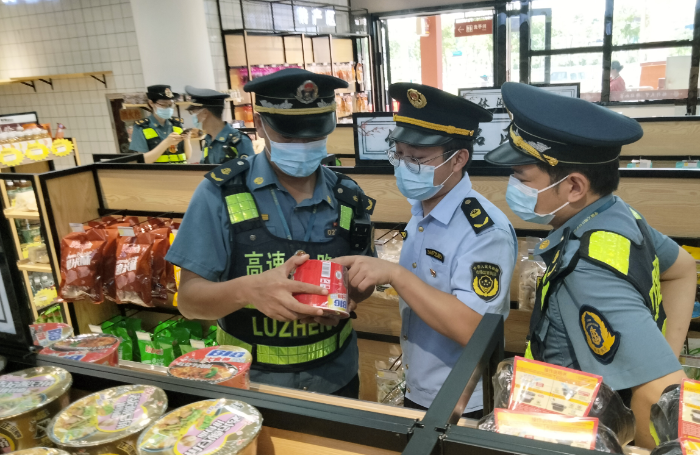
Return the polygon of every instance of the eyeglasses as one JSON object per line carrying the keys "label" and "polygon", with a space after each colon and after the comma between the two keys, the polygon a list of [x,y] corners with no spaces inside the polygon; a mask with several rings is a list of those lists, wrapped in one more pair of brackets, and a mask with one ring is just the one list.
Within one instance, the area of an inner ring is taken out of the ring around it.
{"label": "eyeglasses", "polygon": [[400,165],[400,161],[403,160],[407,169],[411,172],[416,174],[420,173],[421,165],[425,164],[438,158],[450,153],[456,152],[458,150],[453,150],[447,151],[441,154],[423,161],[418,161],[418,159],[411,157],[397,155],[397,152],[394,150],[388,150],[387,153],[389,161],[394,167],[398,167]]}

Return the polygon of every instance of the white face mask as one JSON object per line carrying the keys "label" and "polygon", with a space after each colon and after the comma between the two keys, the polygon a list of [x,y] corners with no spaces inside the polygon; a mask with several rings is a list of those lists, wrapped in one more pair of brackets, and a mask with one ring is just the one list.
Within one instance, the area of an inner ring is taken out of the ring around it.
{"label": "white face mask", "polygon": [[506,196],[506,201],[513,212],[518,216],[525,221],[546,225],[550,223],[556,213],[568,205],[568,201],[563,205],[550,213],[541,215],[534,212],[538,201],[538,194],[548,190],[558,185],[569,177],[568,175],[559,181],[539,191],[536,189],[527,186],[511,175],[509,181]]}
{"label": "white face mask", "polygon": [[264,132],[270,143],[270,160],[277,165],[280,170],[286,174],[295,177],[308,177],[316,171],[324,158],[328,156],[326,146],[327,138],[316,141],[301,143],[281,143],[273,141],[267,133],[264,121],[261,119]]}

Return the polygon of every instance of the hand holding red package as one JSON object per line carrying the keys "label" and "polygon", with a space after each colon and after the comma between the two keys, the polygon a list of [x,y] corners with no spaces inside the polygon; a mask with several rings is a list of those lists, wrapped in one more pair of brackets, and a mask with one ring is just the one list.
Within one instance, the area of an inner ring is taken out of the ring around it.
{"label": "hand holding red package", "polygon": [[59,296],[63,301],[74,302],[86,298],[97,304],[101,303],[104,299],[102,277],[102,261],[105,242],[99,233],[92,230],[86,232],[73,232],[64,237],[61,242],[61,281]]}

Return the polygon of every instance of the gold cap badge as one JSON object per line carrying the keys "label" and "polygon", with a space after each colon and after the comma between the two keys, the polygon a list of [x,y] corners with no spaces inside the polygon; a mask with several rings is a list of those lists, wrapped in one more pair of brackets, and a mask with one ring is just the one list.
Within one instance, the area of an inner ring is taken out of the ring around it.
{"label": "gold cap badge", "polygon": [[312,80],[307,80],[301,85],[297,88],[297,92],[295,98],[300,102],[304,104],[309,104],[315,101],[318,97],[318,86]]}
{"label": "gold cap badge", "polygon": [[165,88],[164,92],[165,96],[169,98],[173,98],[173,94],[170,88]]}
{"label": "gold cap badge", "polygon": [[407,92],[407,96],[409,101],[415,108],[420,109],[426,106],[427,101],[424,95],[414,89],[409,89]]}

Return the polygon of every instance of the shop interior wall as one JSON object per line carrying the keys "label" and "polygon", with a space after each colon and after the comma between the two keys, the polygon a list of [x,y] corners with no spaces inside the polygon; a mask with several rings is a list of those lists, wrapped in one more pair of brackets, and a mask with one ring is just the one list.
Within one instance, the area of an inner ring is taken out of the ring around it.
{"label": "shop interior wall", "polygon": [[[43,76],[101,71],[113,71],[107,78],[107,87],[90,77],[53,79],[53,89],[48,85],[36,80],[36,92],[30,87],[17,83],[0,86],[0,114],[36,111],[42,123],[51,123],[53,129],[59,121],[67,127],[66,136],[78,138],[82,163],[90,163],[92,153],[117,153],[107,95],[115,93],[144,92],[145,88],[130,0],[41,0],[34,2],[0,3],[0,81],[14,77]],[[71,167],[71,161],[58,159],[56,168]]]}

